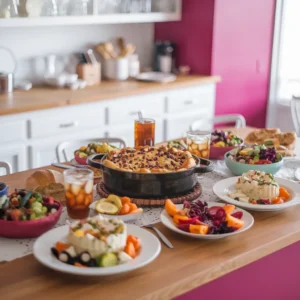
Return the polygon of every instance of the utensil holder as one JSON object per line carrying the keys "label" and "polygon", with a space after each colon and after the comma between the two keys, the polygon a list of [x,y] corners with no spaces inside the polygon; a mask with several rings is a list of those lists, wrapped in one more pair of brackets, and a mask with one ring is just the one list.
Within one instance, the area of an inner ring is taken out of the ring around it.
{"label": "utensil holder", "polygon": [[99,84],[101,81],[101,65],[98,63],[94,63],[96,64],[78,64],[76,68],[76,71],[78,75],[79,79],[86,81],[87,85],[90,86]]}
{"label": "utensil holder", "polygon": [[127,80],[129,76],[129,62],[128,58],[119,58],[117,59],[113,59],[105,60],[105,64],[104,73],[105,78],[112,80]]}

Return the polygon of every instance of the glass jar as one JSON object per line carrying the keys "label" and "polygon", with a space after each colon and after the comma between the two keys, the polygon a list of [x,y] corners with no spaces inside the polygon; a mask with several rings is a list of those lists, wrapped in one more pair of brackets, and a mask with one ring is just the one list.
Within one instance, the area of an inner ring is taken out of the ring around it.
{"label": "glass jar", "polygon": [[196,130],[198,131],[191,131],[187,132],[187,139],[188,151],[193,154],[201,158],[209,159],[210,153],[210,149],[211,133],[207,131],[200,131]]}

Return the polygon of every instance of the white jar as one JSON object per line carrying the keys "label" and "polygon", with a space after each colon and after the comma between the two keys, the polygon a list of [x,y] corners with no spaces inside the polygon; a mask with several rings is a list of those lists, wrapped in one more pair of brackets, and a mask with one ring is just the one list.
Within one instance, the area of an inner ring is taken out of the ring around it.
{"label": "white jar", "polygon": [[137,54],[134,54],[129,57],[129,77],[134,78],[138,77],[137,76],[140,72],[140,63]]}
{"label": "white jar", "polygon": [[118,59],[113,59],[105,60],[104,69],[104,75],[107,79],[114,80],[127,80],[129,76],[129,62],[128,58],[120,58]]}

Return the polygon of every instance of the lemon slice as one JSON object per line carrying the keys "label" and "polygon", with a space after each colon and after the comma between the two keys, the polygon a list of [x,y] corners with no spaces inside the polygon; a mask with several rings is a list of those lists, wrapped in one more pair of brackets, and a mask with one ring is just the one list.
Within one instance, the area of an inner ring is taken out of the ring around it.
{"label": "lemon slice", "polygon": [[103,214],[114,215],[118,214],[119,208],[115,205],[109,202],[99,201],[98,201],[95,208],[97,212]]}
{"label": "lemon slice", "polygon": [[106,200],[106,202],[109,202],[115,205],[120,209],[122,208],[122,202],[120,198],[117,196],[112,194],[108,196]]}

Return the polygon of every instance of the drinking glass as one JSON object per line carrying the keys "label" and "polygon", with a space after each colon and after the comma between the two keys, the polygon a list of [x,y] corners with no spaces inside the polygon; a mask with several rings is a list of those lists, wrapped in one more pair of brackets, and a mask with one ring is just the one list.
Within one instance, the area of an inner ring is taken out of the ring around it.
{"label": "drinking glass", "polygon": [[149,146],[154,146],[155,142],[155,121],[151,119],[147,119],[143,118],[143,119],[135,121],[135,130],[134,134],[135,142],[135,147],[144,146],[148,145]]}
{"label": "drinking glass", "polygon": [[187,139],[188,151],[189,151],[193,154],[201,158],[205,158],[208,159],[210,154],[210,149],[211,133],[207,131],[190,131],[188,132],[187,133]]}
{"label": "drinking glass", "polygon": [[94,172],[87,168],[74,168],[65,170],[63,174],[65,187],[66,205],[69,218],[74,219],[84,219],[88,217],[90,210],[89,206],[93,199],[93,184]]}

